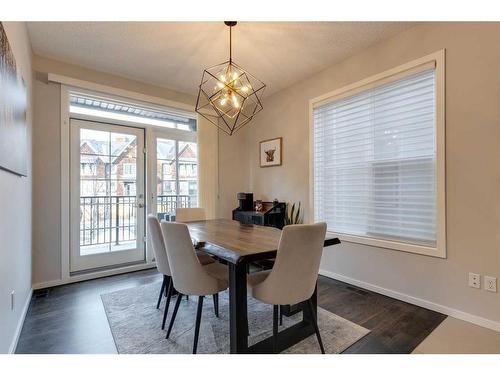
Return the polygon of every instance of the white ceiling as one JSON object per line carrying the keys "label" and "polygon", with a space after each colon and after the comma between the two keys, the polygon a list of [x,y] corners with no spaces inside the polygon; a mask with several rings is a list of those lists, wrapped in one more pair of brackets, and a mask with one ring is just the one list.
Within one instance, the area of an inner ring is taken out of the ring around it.
{"label": "white ceiling", "polygon": [[[200,81],[203,69],[228,60],[229,31],[223,22],[27,22],[33,50],[37,54],[101,71],[195,95]],[[392,36],[416,24],[415,23],[389,22],[240,22],[233,30],[233,60],[267,84],[267,94],[280,90],[356,53],[370,45]]]}

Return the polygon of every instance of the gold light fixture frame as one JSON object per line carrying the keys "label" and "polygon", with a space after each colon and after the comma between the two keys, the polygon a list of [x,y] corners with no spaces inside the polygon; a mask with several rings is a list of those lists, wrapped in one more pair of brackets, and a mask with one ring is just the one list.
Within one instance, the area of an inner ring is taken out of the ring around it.
{"label": "gold light fixture frame", "polygon": [[238,23],[235,21],[226,21],[225,23],[229,28],[229,60],[206,69],[203,72],[198,94],[196,105],[196,112],[198,113],[227,134],[231,135],[233,134],[251,121],[255,115],[263,109],[262,100],[262,95],[266,85],[261,81],[237,64],[232,59],[232,28]]}

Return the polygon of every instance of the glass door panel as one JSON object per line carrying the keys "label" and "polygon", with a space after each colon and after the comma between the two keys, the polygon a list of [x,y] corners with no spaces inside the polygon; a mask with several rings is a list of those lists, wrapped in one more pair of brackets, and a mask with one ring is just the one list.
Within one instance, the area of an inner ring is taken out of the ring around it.
{"label": "glass door panel", "polygon": [[153,163],[156,169],[156,212],[159,218],[164,220],[171,221],[175,221],[175,211],[177,207],[198,207],[198,184],[197,167],[198,163],[196,142],[188,142],[165,138],[158,136],[156,138],[156,161]]}
{"label": "glass door panel", "polygon": [[197,146],[196,142],[188,142],[178,141],[178,175],[179,197],[178,203],[180,207],[196,207],[198,200],[198,180],[197,167],[198,163]]}
{"label": "glass door panel", "polygon": [[157,213],[160,218],[171,222],[175,217],[175,210],[177,206],[177,187],[175,170],[176,172],[176,150],[177,144],[175,140],[156,138],[156,189]]}
{"label": "glass door panel", "polygon": [[78,271],[140,261],[144,259],[144,152],[144,135],[143,130],[130,127],[112,125],[72,119],[71,124],[71,231],[71,250],[70,255],[71,271]]}

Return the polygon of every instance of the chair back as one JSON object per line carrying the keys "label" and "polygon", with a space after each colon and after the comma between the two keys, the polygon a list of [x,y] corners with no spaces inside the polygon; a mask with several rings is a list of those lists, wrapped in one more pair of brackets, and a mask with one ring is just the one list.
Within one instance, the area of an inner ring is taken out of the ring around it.
{"label": "chair back", "polygon": [[176,211],[176,222],[186,223],[189,222],[206,220],[205,208],[177,208]]}
{"label": "chair back", "polygon": [[319,269],[326,232],[327,227],[326,223],[318,223],[316,224],[302,224],[285,226],[282,232],[275,262],[272,270],[264,282],[256,286],[256,291],[262,301],[272,304],[281,304],[285,305],[298,303],[309,299],[312,295],[316,286]]}
{"label": "chair back", "polygon": [[206,295],[214,293],[218,290],[218,280],[214,277],[208,274],[200,263],[194,249],[187,225],[182,223],[170,222],[161,222],[161,228],[165,242],[169,263],[175,288],[182,294],[191,295]]}
{"label": "chair back", "polygon": [[171,276],[171,271],[169,265],[164,239],[161,230],[160,223],[158,219],[155,215],[150,214],[147,219],[148,227],[148,232],[150,240],[153,250],[155,258],[158,271],[164,275]]}

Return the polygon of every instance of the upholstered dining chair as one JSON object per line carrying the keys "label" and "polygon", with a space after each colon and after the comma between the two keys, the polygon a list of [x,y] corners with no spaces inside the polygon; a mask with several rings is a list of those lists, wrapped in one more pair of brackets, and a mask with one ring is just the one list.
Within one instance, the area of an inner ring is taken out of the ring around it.
{"label": "upholstered dining chair", "polygon": [[186,223],[196,221],[206,220],[206,216],[205,209],[203,208],[198,207],[194,208],[177,208],[176,211],[176,222]]}
{"label": "upholstered dining chair", "polygon": [[271,270],[252,273],[247,276],[248,285],[254,298],[264,303],[273,305],[273,345],[275,353],[277,346],[278,324],[278,306],[295,304],[303,302],[303,308],[308,310],[309,314],[313,317],[312,321],[322,354],[325,353],[321,337],[317,323],[317,319],[313,303],[311,298],[315,290],[326,231],[326,223],[317,224],[302,224],[285,226],[282,232],[274,265]]}
{"label": "upholstered dining chair", "polygon": [[[187,223],[191,222],[198,221],[206,220],[206,216],[205,209],[200,207],[192,207],[188,208],[176,208],[176,222]],[[207,257],[212,257],[203,251],[204,250],[197,249],[197,255],[203,255]],[[218,301],[213,302],[218,305]],[[219,298],[216,295],[216,300]]]}
{"label": "upholstered dining chair", "polygon": [[[182,223],[188,223],[190,222],[206,220],[206,216],[205,209],[200,207],[192,207],[188,208],[177,208],[175,212],[176,216],[175,221]],[[204,255],[205,257],[209,257],[213,259],[210,255],[202,250],[198,249],[196,251],[199,256]],[[214,304],[218,305],[218,295],[215,296]],[[218,308],[215,309],[218,310]]]}
{"label": "upholstered dining chair", "polygon": [[[166,303],[162,323],[162,329],[164,329],[170,302],[174,289],[171,277],[171,272],[166,251],[164,239],[161,232],[160,223],[157,217],[151,214],[152,215],[148,215],[148,233],[154,254],[158,271],[163,275],[163,280],[158,299],[156,308],[158,309],[163,295],[166,297]],[[203,265],[210,264],[215,262],[209,255],[199,252],[201,253],[196,253],[200,263]]]}
{"label": "upholstered dining chair", "polygon": [[179,294],[172,315],[167,332],[166,338],[169,338],[179,307],[182,295],[194,295],[198,296],[198,304],[196,317],[193,347],[193,354],[196,353],[201,320],[204,296],[211,295],[214,297],[214,309],[215,307],[215,295],[228,288],[228,272],[227,267],[219,263],[214,263],[202,266],[197,257],[194,249],[187,225],[183,223],[171,222],[161,222],[161,228],[165,242],[169,264],[172,273],[173,285]]}

